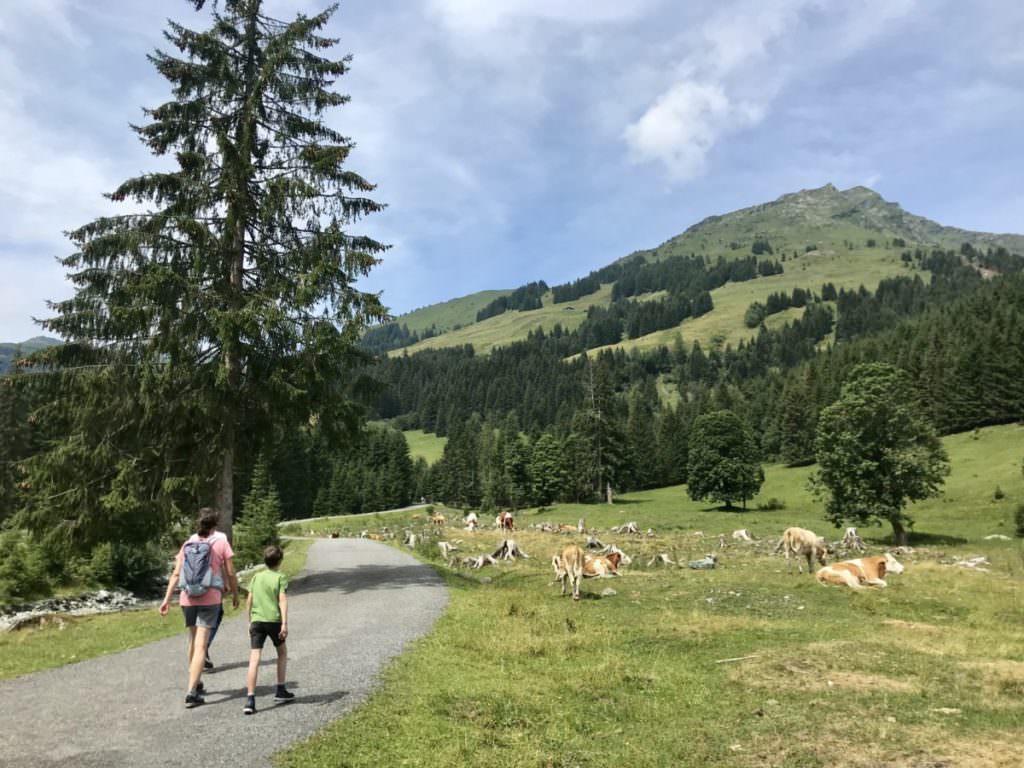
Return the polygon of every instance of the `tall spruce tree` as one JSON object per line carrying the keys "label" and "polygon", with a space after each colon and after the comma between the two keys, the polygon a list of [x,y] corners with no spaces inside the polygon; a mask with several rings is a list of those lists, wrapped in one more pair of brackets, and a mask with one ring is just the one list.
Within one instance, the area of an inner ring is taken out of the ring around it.
{"label": "tall spruce tree", "polygon": [[[114,201],[133,201],[146,210],[100,218],[70,234],[77,250],[62,261],[77,289],[72,299],[51,305],[57,314],[42,325],[73,342],[61,353],[63,366],[74,366],[76,352],[93,365],[141,372],[119,383],[140,387],[131,411],[121,410],[115,429],[137,431],[154,409],[175,413],[177,430],[191,430],[189,464],[150,463],[171,474],[187,475],[197,497],[213,493],[223,526],[230,533],[235,503],[234,481],[242,448],[264,443],[274,426],[318,421],[326,433],[338,435],[355,422],[356,410],[345,396],[346,364],[355,359],[355,343],[367,323],[387,316],[376,295],[356,290],[353,282],[372,268],[385,246],[368,237],[351,234],[347,227],[382,206],[367,197],[374,186],[344,166],[354,143],[322,120],[325,112],[349,100],[330,88],[348,68],[349,58],[329,57],[336,40],[322,34],[336,7],[286,22],[263,15],[261,0],[223,0],[213,4],[212,26],[200,32],[170,21],[165,36],[178,55],[158,50],[148,58],[172,86],[173,100],[146,112],[148,122],[133,129],[154,154],[172,159],[176,167],[131,178],[108,196]],[[149,454],[187,453],[164,429],[142,434]],[[76,435],[72,434],[41,458],[38,475],[55,475]],[[92,502],[102,506],[103,493],[94,493]],[[204,0],[189,0],[199,10]]]}

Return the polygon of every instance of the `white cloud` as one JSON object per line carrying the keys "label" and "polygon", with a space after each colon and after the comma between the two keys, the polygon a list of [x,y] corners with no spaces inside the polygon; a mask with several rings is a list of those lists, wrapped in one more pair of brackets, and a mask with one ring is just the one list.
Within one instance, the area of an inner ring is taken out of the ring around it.
{"label": "white cloud", "polygon": [[854,8],[838,8],[818,0],[736,0],[710,14],[683,45],[685,53],[675,66],[672,80],[639,117],[621,133],[634,162],[661,162],[674,182],[687,182],[702,174],[709,151],[725,137],[758,124],[768,115],[772,102],[796,72],[824,67],[863,48],[879,34],[891,31],[891,23],[908,13],[916,0],[871,0]]}
{"label": "white cloud", "polygon": [[501,26],[528,20],[577,24],[602,24],[635,17],[651,6],[651,1],[637,0],[628,3],[621,0],[429,0],[428,8],[454,30],[471,33],[493,30]]}
{"label": "white cloud", "polygon": [[636,160],[660,160],[665,164],[673,180],[685,181],[700,175],[704,168],[706,155],[722,135],[751,125],[760,120],[762,114],[759,106],[749,103],[732,104],[720,85],[685,81],[676,84],[658,99],[639,120],[626,128],[624,136]]}

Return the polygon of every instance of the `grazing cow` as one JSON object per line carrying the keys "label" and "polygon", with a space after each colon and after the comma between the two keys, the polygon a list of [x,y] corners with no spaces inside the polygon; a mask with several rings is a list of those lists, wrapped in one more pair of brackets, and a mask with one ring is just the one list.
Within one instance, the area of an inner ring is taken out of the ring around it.
{"label": "grazing cow", "polygon": [[514,519],[511,513],[507,511],[502,511],[496,518],[496,527],[501,530],[505,530],[510,531],[514,530]]}
{"label": "grazing cow", "polygon": [[473,531],[477,529],[478,523],[478,518],[476,512],[469,512],[464,519],[464,522],[466,530]]}
{"label": "grazing cow", "polygon": [[554,567],[556,579],[561,581],[561,593],[564,597],[566,591],[566,583],[569,583],[574,601],[579,599],[580,582],[583,576],[585,556],[583,551],[577,544],[572,544],[565,547],[559,555],[554,556],[552,562]]}
{"label": "grazing cow", "polygon": [[585,556],[583,567],[583,578],[589,578],[618,576],[617,568],[622,560],[622,555],[618,552],[611,552],[606,555],[589,555]]}
{"label": "grazing cow", "polygon": [[808,573],[811,573],[812,561],[816,559],[822,567],[827,565],[828,546],[824,539],[809,530],[796,527],[791,527],[786,529],[780,542],[773,552],[784,550],[788,572],[790,568],[790,557],[797,558],[798,573],[803,571],[798,558],[805,558],[807,562]]}
{"label": "grazing cow", "polygon": [[732,532],[732,538],[738,541],[753,542],[754,538],[750,532],[746,529],[739,529]]}
{"label": "grazing cow", "polygon": [[438,513],[431,516],[430,521],[433,525],[439,526],[443,526],[446,522],[446,517],[442,514]]}
{"label": "grazing cow", "polygon": [[819,569],[815,578],[823,585],[847,586],[853,589],[862,589],[864,584],[885,588],[887,584],[883,577],[888,573],[899,574],[905,570],[903,565],[896,560],[890,552],[886,554],[840,562]]}

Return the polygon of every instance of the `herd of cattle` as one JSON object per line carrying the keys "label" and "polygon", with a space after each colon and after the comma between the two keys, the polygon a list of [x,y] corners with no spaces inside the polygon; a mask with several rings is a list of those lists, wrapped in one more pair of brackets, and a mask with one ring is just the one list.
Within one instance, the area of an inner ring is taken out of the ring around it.
{"label": "herd of cattle", "polygon": [[[829,564],[828,559],[837,549],[810,530],[791,526],[785,530],[772,554],[783,553],[790,571],[792,562],[796,562],[798,571],[802,573],[804,560],[809,574],[817,561],[819,567],[814,576],[820,584],[842,586],[857,590],[872,587],[886,587],[885,575],[903,573],[904,567],[890,552],[880,555],[859,557]],[[587,536],[586,548],[574,543],[566,546],[551,559],[556,581],[561,583],[562,595],[570,590],[574,600],[579,600],[582,579],[617,576],[619,565],[628,565],[631,558],[615,545],[606,546],[592,536]],[[576,525],[545,523],[530,526],[542,532],[585,534],[586,530],[582,518]],[[854,528],[848,528],[838,546],[844,551],[864,552],[866,547]],[[490,557],[466,559],[466,564],[475,567],[491,562],[511,545],[516,550],[513,540],[505,540],[501,548]],[[515,522],[511,513],[502,512],[495,519],[495,528],[503,532],[515,531]],[[695,569],[715,568],[718,556],[710,554],[701,560],[690,562],[689,567]],[[615,533],[643,535],[634,521],[610,530]],[[479,530],[479,519],[473,511],[462,520],[466,531]],[[754,536],[744,528],[733,532],[732,537],[736,541],[753,542]],[[444,526],[448,521],[442,513],[430,516],[432,526]],[[674,564],[667,554],[654,556],[648,566],[655,563]],[[448,542],[439,542],[443,553],[447,558],[452,548]],[[719,536],[719,547],[725,547],[725,534]],[[654,536],[649,529],[646,535]]]}

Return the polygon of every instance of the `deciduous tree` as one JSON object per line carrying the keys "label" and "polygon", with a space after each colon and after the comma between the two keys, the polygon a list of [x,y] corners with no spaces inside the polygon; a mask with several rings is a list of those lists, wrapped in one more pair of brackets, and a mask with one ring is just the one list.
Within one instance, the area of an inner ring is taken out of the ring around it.
{"label": "deciduous tree", "polygon": [[896,544],[907,544],[907,530],[914,522],[905,509],[908,503],[938,495],[949,469],[947,455],[934,429],[915,403],[909,379],[903,371],[886,363],[861,364],[851,371],[838,400],[820,413],[814,448],[819,467],[812,479],[812,486],[826,504],[826,517],[837,525],[847,522],[865,524],[885,520],[891,524]]}

